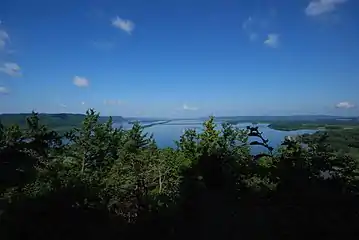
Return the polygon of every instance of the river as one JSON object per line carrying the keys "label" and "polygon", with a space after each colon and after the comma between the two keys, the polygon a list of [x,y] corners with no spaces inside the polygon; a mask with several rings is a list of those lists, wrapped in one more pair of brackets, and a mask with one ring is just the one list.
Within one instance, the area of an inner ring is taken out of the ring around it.
{"label": "river", "polygon": [[[199,131],[203,131],[202,122],[198,120],[175,120],[167,123],[155,125],[144,129],[146,133],[153,134],[156,141],[159,147],[175,147],[175,141],[180,139],[180,137],[186,129],[195,129]],[[267,126],[270,124],[257,124],[260,130],[263,134],[266,139],[269,139],[269,143],[273,148],[277,148],[281,143],[284,139],[284,137],[289,135],[292,136],[299,135],[307,133],[313,133],[317,130],[309,130],[287,131],[281,131],[272,129]],[[252,153],[255,154],[265,150],[262,146],[256,146],[252,148]],[[130,128],[132,125],[127,123],[123,124],[119,123],[114,123],[114,127],[118,127],[122,125],[126,129]],[[242,123],[235,125],[243,129],[247,126],[251,125],[251,123]],[[249,141],[253,141],[255,139],[250,137]],[[217,122],[218,126],[220,126],[220,122]]]}

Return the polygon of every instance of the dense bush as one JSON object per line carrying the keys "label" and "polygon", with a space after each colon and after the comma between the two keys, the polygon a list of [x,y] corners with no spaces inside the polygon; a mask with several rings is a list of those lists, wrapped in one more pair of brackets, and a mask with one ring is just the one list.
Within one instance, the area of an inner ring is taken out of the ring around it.
{"label": "dense bush", "polygon": [[[357,162],[349,156],[334,154],[321,138],[311,142],[308,147],[302,148],[300,143],[286,139],[278,153],[274,153],[257,128],[252,127],[242,130],[225,123],[218,131],[212,117],[204,123],[204,131],[200,133],[188,129],[177,143],[177,149],[159,149],[152,137],[143,133],[143,129],[137,122],[131,130],[113,129],[111,119],[106,123],[100,123],[98,114],[90,109],[80,129],[76,128],[65,135],[71,142],[64,144],[58,134],[39,124],[39,118],[35,113],[27,122],[27,129],[0,126],[0,208],[0,228],[1,239],[99,239],[114,238],[123,239],[141,237],[161,239],[179,239],[188,238],[207,239],[300,238],[313,235],[327,238],[348,237],[357,231],[359,203],[358,199]],[[268,149],[268,153],[250,156],[249,145],[260,145]],[[248,144],[248,136],[256,136],[258,140]]]}

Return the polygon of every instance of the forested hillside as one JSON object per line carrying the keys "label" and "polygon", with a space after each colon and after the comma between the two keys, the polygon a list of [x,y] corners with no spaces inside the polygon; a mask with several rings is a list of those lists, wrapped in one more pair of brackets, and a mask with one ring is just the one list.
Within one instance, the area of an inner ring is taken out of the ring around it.
{"label": "forested hillside", "polygon": [[[58,113],[54,114],[38,114],[39,122],[45,125],[52,130],[63,132],[67,131],[74,127],[78,127],[82,125],[83,120],[85,119],[86,115],[82,114]],[[21,128],[26,127],[26,119],[31,116],[31,114],[25,113],[20,113],[18,114],[0,114],[0,122],[5,126],[17,125]],[[125,119],[119,116],[115,116],[117,117],[113,117],[113,121],[120,122],[125,121]],[[100,122],[105,122],[110,118],[106,116],[101,116],[99,119]]]}
{"label": "forested hillside", "polygon": [[331,151],[335,152],[339,154],[347,154],[359,160],[359,128],[339,128],[337,129],[333,129],[325,131],[326,132],[321,131],[311,135],[307,134],[300,137],[302,142],[307,143],[314,142],[321,138],[325,137],[325,141],[331,149]]}
{"label": "forested hillside", "polygon": [[[182,136],[175,149],[159,149],[152,138],[143,133],[143,128],[136,122],[131,130],[114,129],[110,118],[106,123],[100,122],[100,116],[90,109],[81,126],[66,133],[66,137],[71,140],[71,144],[63,144],[58,133],[39,123],[40,117],[35,114],[27,119],[26,128],[0,126],[0,190],[1,194],[0,229],[1,239],[137,239],[141,238],[168,239],[300,239],[307,237],[319,237],[327,239],[348,238],[357,232],[359,201],[358,162],[348,155],[333,153],[323,137],[308,142],[308,147],[302,148],[300,142],[286,139],[278,153],[274,153],[258,128],[252,126],[243,131],[227,123],[223,124],[221,130],[216,130],[213,117],[203,123],[204,131],[200,133],[188,129]],[[269,150],[269,154],[250,155],[249,145],[261,145]],[[256,137],[258,141],[248,142],[249,135]]]}

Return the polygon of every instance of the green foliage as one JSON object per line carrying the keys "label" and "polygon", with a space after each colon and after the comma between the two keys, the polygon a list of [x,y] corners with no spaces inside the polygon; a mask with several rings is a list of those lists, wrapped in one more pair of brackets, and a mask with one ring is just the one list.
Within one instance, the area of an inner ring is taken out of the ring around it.
{"label": "green foliage", "polygon": [[301,141],[305,143],[311,144],[317,142],[321,139],[329,146],[328,151],[335,152],[339,154],[347,154],[356,159],[359,160],[359,129],[341,129],[339,130],[332,130],[324,132],[318,132],[312,135],[306,134],[301,137]]}
{"label": "green foliage", "polygon": [[[243,238],[295,238],[302,234],[347,234],[356,231],[358,205],[358,162],[347,154],[337,154],[328,142],[331,136],[321,135],[306,142],[309,146],[303,147],[300,141],[288,138],[283,141],[281,149],[276,153],[257,127],[249,127],[244,130],[227,123],[217,126],[213,116],[203,123],[203,131],[188,129],[181,137],[175,149],[170,148],[160,149],[152,137],[143,132],[143,127],[137,122],[128,130],[114,128],[110,117],[104,123],[97,112],[91,109],[86,112],[81,125],[66,133],[69,143],[64,144],[59,135],[41,123],[40,115],[33,113],[26,121],[26,129],[16,126],[6,127],[0,124],[0,208],[0,228],[3,239],[33,238],[40,239],[63,239],[134,238],[142,236],[171,239],[194,238],[216,238],[237,239],[239,235]],[[264,153],[250,156],[250,145],[260,145],[268,150]],[[248,143],[248,137],[256,137],[254,141]]]}

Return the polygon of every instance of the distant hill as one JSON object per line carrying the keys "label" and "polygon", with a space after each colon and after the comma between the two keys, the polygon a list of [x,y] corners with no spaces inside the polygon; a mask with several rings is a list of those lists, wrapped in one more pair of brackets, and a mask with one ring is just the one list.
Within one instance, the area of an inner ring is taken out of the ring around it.
{"label": "distant hill", "polygon": [[282,131],[291,131],[303,129],[341,129],[350,127],[351,128],[359,128],[359,117],[346,117],[323,115],[293,115],[291,116],[246,116],[224,117],[216,117],[216,119],[222,122],[227,122],[232,124],[245,123],[268,123],[270,128]]}
{"label": "distant hill", "polygon": [[[121,122],[128,121],[127,117],[126,119],[121,116],[112,116],[112,120],[114,123],[117,122]],[[108,119],[111,117],[109,116],[100,116],[100,120],[101,122],[105,122],[109,120]]]}
{"label": "distant hill", "polygon": [[340,121],[338,120],[345,121],[359,121],[359,117],[342,117],[338,116],[320,115],[293,115],[289,116],[225,116],[217,117],[215,118],[222,121],[237,122],[261,122],[265,123],[280,122],[289,122],[287,121],[294,122],[298,121],[301,122],[316,122],[321,121],[319,122],[326,121]]}
{"label": "distant hill", "polygon": [[[86,115],[82,114],[58,113],[60,114],[39,114],[40,122],[45,125],[52,129],[61,131],[65,131],[70,129],[74,127],[77,127],[81,125]],[[14,124],[19,125],[21,129],[26,126],[26,118],[32,115],[29,113],[20,113],[18,114],[0,114],[0,121],[3,125],[7,126],[14,125]],[[118,116],[111,117],[114,122],[122,122],[126,120],[122,117]],[[107,116],[100,116],[100,122],[105,122],[110,118]]]}

